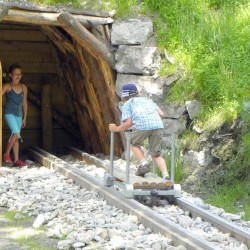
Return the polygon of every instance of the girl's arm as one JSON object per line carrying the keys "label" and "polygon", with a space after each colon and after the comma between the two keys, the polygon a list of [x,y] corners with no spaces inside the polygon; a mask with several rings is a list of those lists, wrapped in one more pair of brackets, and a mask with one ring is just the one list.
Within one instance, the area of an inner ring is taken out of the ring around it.
{"label": "girl's arm", "polygon": [[23,118],[22,127],[25,127],[26,126],[27,112],[28,108],[27,101],[28,90],[26,86],[26,85],[23,84],[24,97],[23,100]]}
{"label": "girl's arm", "polygon": [[6,92],[10,91],[10,84],[7,83],[3,85],[2,90],[2,94],[3,96]]}

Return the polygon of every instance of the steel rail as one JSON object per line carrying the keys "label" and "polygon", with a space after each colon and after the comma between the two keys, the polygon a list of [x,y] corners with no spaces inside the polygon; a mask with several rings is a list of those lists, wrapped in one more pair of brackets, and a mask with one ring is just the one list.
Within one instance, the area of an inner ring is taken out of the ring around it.
{"label": "steel rail", "polygon": [[[200,237],[194,235],[190,232],[179,225],[167,219],[162,215],[160,215],[156,212],[133,199],[127,199],[118,191],[112,188],[104,186],[102,182],[86,173],[55,156],[37,147],[33,147],[28,149],[30,157],[34,159],[46,167],[51,168],[63,174],[65,177],[73,179],[75,183],[89,190],[94,190],[111,205],[116,207],[129,214],[132,214],[137,216],[142,224],[147,227],[152,229],[156,233],[161,233],[162,235],[172,239],[175,246],[182,245],[188,250],[195,250],[193,249],[202,250],[212,250],[216,249],[216,246]],[[100,160],[98,162],[100,165]]]}
{"label": "steel rail", "polygon": [[[205,221],[209,222],[215,227],[222,231],[224,233],[229,233],[231,236],[247,245],[250,250],[250,233],[245,230],[242,228],[229,221],[211,213],[210,213],[203,209],[187,201],[186,199],[182,198],[176,198],[174,201],[176,205],[182,208],[182,209],[190,212],[193,218],[200,217]],[[97,165],[106,169],[107,171],[108,166],[109,165],[96,157],[87,153],[81,151],[73,147],[70,147],[70,150],[77,158],[82,159],[80,158],[86,159]]]}
{"label": "steel rail", "polygon": [[176,198],[174,201],[176,205],[180,207],[184,210],[190,211],[192,219],[193,218],[200,217],[204,219],[205,221],[209,222],[215,227],[219,229],[224,233],[229,233],[231,236],[247,245],[250,249],[250,233],[240,227],[229,221],[211,213],[187,201],[186,199],[182,198]]}

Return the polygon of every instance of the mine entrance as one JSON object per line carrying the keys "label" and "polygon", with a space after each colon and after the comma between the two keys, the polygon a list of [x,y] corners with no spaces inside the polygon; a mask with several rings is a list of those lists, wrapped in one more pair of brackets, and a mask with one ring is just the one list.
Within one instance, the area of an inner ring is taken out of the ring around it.
{"label": "mine entrance", "polygon": [[[108,123],[113,122],[119,122],[115,91],[115,72],[112,68],[113,60],[108,47],[108,39],[106,29],[108,19],[102,18],[94,18],[91,25],[83,26],[77,18],[88,24],[86,17],[82,16],[75,18],[70,14],[48,13],[29,11],[6,9],[2,8],[0,14],[0,59],[2,66],[2,83],[8,82],[8,69],[11,64],[17,63],[21,66],[23,75],[22,81],[28,88],[28,107],[27,126],[21,131],[24,142],[20,145],[22,150],[30,146],[39,146],[51,152],[59,152],[69,145],[80,147],[89,153],[109,153],[109,138]],[[3,120],[2,141],[2,146],[6,145],[10,132]],[[119,155],[122,150],[122,140],[117,134],[115,149]],[[104,25],[95,22],[103,21]],[[73,19],[75,27],[71,26]],[[47,14],[51,15],[46,20]],[[60,17],[62,22],[57,22]],[[3,96],[3,106],[5,101]]]}

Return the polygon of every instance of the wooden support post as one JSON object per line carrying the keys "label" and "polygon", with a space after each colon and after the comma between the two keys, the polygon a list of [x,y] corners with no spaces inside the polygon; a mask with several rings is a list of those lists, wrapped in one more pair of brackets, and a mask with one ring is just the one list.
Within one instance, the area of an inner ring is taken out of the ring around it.
{"label": "wooden support post", "polygon": [[[30,24],[41,25],[54,25],[58,26],[59,24],[57,20],[57,18],[59,14],[57,13],[40,12],[34,11],[29,11],[17,9],[11,9],[8,11],[8,15],[3,16],[3,20],[9,22],[13,22],[32,25]],[[113,19],[109,17],[97,17],[93,16],[77,15],[71,15],[76,19],[83,25],[86,27],[88,27],[113,23]]]}
{"label": "wooden support post", "polygon": [[0,166],[2,166],[2,145],[3,141],[2,134],[2,69],[1,60],[0,62]]}
{"label": "wooden support post", "polygon": [[62,24],[63,27],[77,42],[80,45],[85,49],[94,57],[98,60],[99,59],[104,59],[114,70],[115,66],[115,59],[112,51],[107,47],[108,46],[99,40],[90,32],[84,27],[82,26],[78,20],[73,17],[70,13],[66,12],[63,12],[65,13],[61,13],[58,17],[58,21]]}
{"label": "wooden support post", "polygon": [[42,109],[41,108],[42,114],[42,141],[43,149],[50,152],[52,151],[53,143],[53,138],[52,134],[53,130],[52,123],[52,116],[51,97],[51,86],[48,84],[44,84],[42,87],[42,93],[41,97]]}
{"label": "wooden support post", "polygon": [[[52,108],[52,115],[53,119],[69,133],[73,136],[74,136],[74,138],[79,140],[79,132],[76,128],[77,126],[70,120],[72,119],[68,119],[59,113],[59,112]],[[39,107],[41,107],[41,101],[39,97],[30,89],[29,88],[28,95],[28,100],[35,105]]]}

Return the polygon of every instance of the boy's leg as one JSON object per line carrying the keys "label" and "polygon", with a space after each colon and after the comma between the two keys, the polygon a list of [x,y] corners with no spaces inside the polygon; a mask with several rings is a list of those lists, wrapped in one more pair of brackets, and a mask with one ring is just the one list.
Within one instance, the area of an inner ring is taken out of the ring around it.
{"label": "boy's leg", "polygon": [[131,149],[134,154],[135,154],[136,158],[140,161],[144,159],[144,152],[142,150],[140,146],[135,146],[131,145]]}
{"label": "boy's leg", "polygon": [[150,153],[154,161],[159,168],[162,174],[163,179],[169,179],[169,176],[165,159],[162,156],[161,158],[162,144],[162,140],[163,134],[162,129],[156,129],[158,130],[153,130],[151,136],[150,134],[149,141]]}
{"label": "boy's leg", "polygon": [[135,174],[135,175],[144,177],[143,176],[150,171],[150,169],[147,161],[145,158],[144,153],[141,147],[142,144],[147,137],[147,131],[141,131],[135,130],[132,132],[131,145],[131,149],[134,154],[135,154],[136,158],[140,161],[140,165]]}

